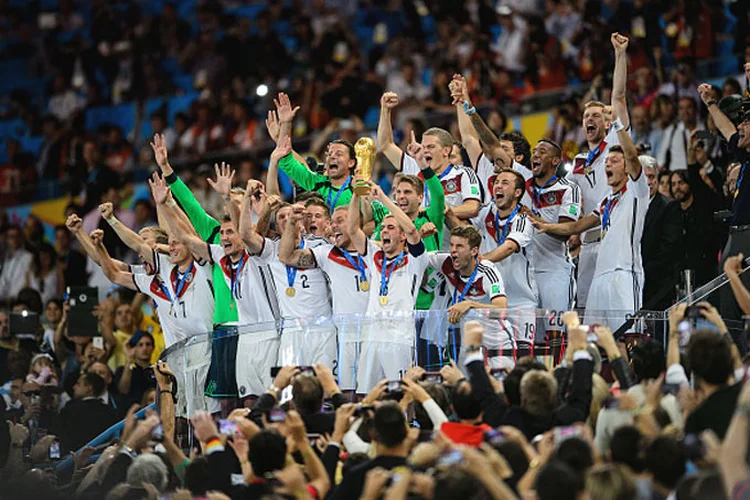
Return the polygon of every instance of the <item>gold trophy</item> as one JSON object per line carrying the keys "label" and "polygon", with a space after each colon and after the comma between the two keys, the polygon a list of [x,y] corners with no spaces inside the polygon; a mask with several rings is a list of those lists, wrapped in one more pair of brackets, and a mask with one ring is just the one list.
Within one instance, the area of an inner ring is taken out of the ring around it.
{"label": "gold trophy", "polygon": [[374,140],[368,137],[362,137],[354,144],[355,155],[357,160],[356,173],[359,179],[355,181],[353,189],[357,195],[362,196],[369,194],[370,190],[370,185],[369,181],[372,175],[376,156],[376,146]]}

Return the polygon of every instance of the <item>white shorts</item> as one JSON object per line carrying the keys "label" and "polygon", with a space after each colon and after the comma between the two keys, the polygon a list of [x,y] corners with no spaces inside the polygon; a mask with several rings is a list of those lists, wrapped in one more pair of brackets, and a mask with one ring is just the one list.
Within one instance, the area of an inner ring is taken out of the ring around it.
{"label": "white shorts", "polygon": [[516,345],[518,342],[527,343],[533,343],[535,340],[535,333],[537,329],[536,306],[529,305],[528,307],[518,308],[513,308],[509,305],[507,318],[513,326],[514,332],[514,338]]}
{"label": "white shorts", "polygon": [[537,328],[537,340],[545,336],[545,332],[554,331],[559,331],[563,329],[561,317],[563,313],[572,309],[575,292],[575,282],[572,272],[561,273],[541,272],[536,272],[535,276],[539,292],[540,302],[540,308],[548,311],[550,318],[543,318],[547,321],[539,321],[543,324]]}
{"label": "white shorts", "polygon": [[488,358],[488,364],[491,369],[506,369],[508,373],[514,368],[515,364],[515,358],[508,356],[494,356]]}
{"label": "white shorts", "polygon": [[411,345],[386,342],[362,342],[358,364],[356,393],[367,394],[376,384],[385,379],[390,380],[400,380],[414,359],[414,351]]}
{"label": "white shorts", "polygon": [[262,340],[254,340],[251,335],[240,335],[238,342],[236,358],[236,380],[239,397],[254,396],[260,396],[272,385],[271,369],[276,365],[279,349],[279,342],[278,338]]}
{"label": "white shorts", "polygon": [[200,340],[195,340],[169,354],[166,358],[169,368],[175,376],[178,385],[176,397],[175,412],[176,417],[188,418],[201,409],[213,414],[221,410],[219,400],[204,395],[206,379],[208,375],[211,362],[211,342],[205,338]]}
{"label": "white shorts", "polygon": [[278,356],[278,366],[294,365],[303,366],[309,366],[319,363],[323,363],[333,371],[336,367],[337,361],[337,348],[336,329],[331,325],[324,326],[311,326],[307,328],[284,328],[281,335]]}
{"label": "white shorts", "polygon": [[[602,323],[614,331],[618,329],[623,323],[641,307],[643,277],[641,273],[618,270],[595,276],[592,282],[586,308],[585,323]],[[633,331],[632,327],[627,331]]]}
{"label": "white shorts", "polygon": [[579,255],[577,278],[576,282],[577,288],[576,303],[577,307],[584,307],[586,304],[595,270],[600,242],[583,243]]}

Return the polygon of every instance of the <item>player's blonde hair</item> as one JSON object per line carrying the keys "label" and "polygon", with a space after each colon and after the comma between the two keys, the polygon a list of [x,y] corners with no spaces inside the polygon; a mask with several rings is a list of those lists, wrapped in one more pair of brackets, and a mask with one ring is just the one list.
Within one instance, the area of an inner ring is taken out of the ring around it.
{"label": "player's blonde hair", "polygon": [[454,141],[453,137],[449,132],[444,129],[437,127],[433,127],[428,129],[423,133],[423,138],[425,135],[429,136],[433,136],[437,138],[438,142],[441,147],[447,147],[452,148]]}

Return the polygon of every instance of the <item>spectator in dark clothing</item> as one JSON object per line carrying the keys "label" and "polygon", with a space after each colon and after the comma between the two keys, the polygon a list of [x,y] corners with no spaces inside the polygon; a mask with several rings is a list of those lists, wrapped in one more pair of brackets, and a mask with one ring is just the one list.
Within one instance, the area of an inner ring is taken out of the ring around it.
{"label": "spectator in dark clothing", "polygon": [[[529,440],[557,426],[563,426],[585,421],[588,417],[592,396],[593,359],[587,351],[586,334],[579,330],[573,330],[570,335],[568,348],[573,350],[573,369],[571,391],[566,401],[558,405],[558,393],[557,382],[553,375],[545,371],[531,370],[524,375],[521,381],[521,406],[510,406],[499,396],[493,390],[484,367],[484,361],[481,352],[468,352],[465,362],[473,392],[481,402],[485,423],[493,427],[504,425],[511,425],[521,430]],[[481,346],[482,328],[478,323],[468,321],[464,328],[464,346]]]}
{"label": "spectator in dark clothing", "polygon": [[101,196],[112,188],[117,188],[120,184],[120,180],[117,174],[112,170],[101,163],[100,154],[97,144],[94,140],[86,140],[83,145],[83,161],[81,165],[74,166],[71,175],[71,195],[76,196],[81,192],[85,192],[85,200],[83,208],[83,213],[87,213],[100,204]]}
{"label": "spectator in dark clothing", "polygon": [[341,392],[329,368],[321,363],[314,366],[315,375],[301,374],[296,366],[283,367],[274,379],[273,388],[261,395],[252,408],[251,418],[259,422],[264,414],[268,413],[275,406],[279,393],[291,384],[294,406],[301,416],[309,433],[329,433],[333,432],[335,413],[323,411],[324,394],[328,394],[332,401],[334,409],[348,402],[347,398]]}
{"label": "spectator in dark clothing", "polygon": [[473,393],[470,384],[466,379],[458,382],[452,389],[452,407],[460,422],[447,422],[443,423],[440,429],[453,443],[464,444],[471,446],[479,446],[484,440],[484,433],[492,428],[487,425],[482,423],[482,414],[481,403]]}
{"label": "spectator in dark clothing", "polygon": [[646,470],[652,475],[652,499],[666,499],[676,487],[680,479],[685,473],[686,458],[682,445],[673,437],[662,436],[657,438],[648,445],[645,451],[645,462]]}
{"label": "spectator in dark clothing", "polygon": [[697,382],[697,387],[705,397],[702,403],[688,415],[685,424],[685,433],[699,433],[707,429],[712,429],[719,438],[723,440],[734,412],[741,387],[741,383],[733,384],[733,360],[731,350],[731,341],[724,335],[720,335],[713,331],[698,331],[691,336],[687,351],[687,361]]}
{"label": "spectator in dark clothing", "polygon": [[129,360],[127,364],[118,368],[115,374],[116,387],[123,400],[123,407],[126,408],[135,403],[139,403],[147,390],[156,386],[151,365],[151,357],[154,347],[154,340],[152,335],[141,330],[137,330],[126,343],[125,350]]}
{"label": "spectator in dark clothing", "polygon": [[371,435],[372,439],[376,446],[376,457],[350,470],[333,494],[332,499],[348,499],[359,498],[362,492],[366,476],[369,471],[377,467],[390,470],[405,466],[407,456],[409,452],[406,441],[407,433],[407,424],[403,412],[396,403],[385,403],[374,412]]}
{"label": "spectator in dark clothing", "polygon": [[55,248],[58,260],[63,266],[63,274],[65,286],[86,286],[88,282],[88,277],[85,271],[87,262],[85,256],[80,252],[72,248],[72,243],[71,234],[65,225],[59,225],[55,227]]}
{"label": "spectator in dark clothing", "polygon": [[118,421],[115,410],[103,403],[96,395],[103,393],[105,386],[105,382],[99,375],[89,372],[80,376],[74,387],[74,400],[69,402],[60,413],[58,427],[53,433],[61,438],[61,451],[65,453],[76,450],[84,445],[100,433]]}
{"label": "spectator in dark clothing", "polygon": [[658,192],[658,172],[655,158],[648,156],[639,156],[647,176],[650,194],[650,201],[644,224],[644,228],[641,244],[641,250],[644,272],[643,303],[646,309],[663,310],[670,306],[675,296],[675,286],[678,282],[678,258],[680,250],[679,246],[682,233],[679,205],[672,200]]}

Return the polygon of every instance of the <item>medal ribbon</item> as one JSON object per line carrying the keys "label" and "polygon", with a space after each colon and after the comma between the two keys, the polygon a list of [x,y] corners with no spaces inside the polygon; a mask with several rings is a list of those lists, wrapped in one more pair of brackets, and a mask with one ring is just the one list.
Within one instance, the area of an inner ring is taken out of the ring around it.
{"label": "medal ribbon", "polygon": [[340,250],[347,260],[356,270],[360,272],[361,276],[361,282],[367,282],[367,280],[364,262],[359,254],[357,254],[357,261],[355,262],[353,258],[349,252],[342,248]]}
{"label": "medal ribbon", "polygon": [[332,201],[333,193],[333,187],[330,188],[327,198],[327,204],[332,212],[336,206],[341,195],[349,186],[351,181],[351,175],[347,177],[345,182],[339,189],[336,195]]}
{"label": "medal ribbon", "polygon": [[383,267],[382,270],[381,279],[380,296],[386,296],[390,279],[393,272],[403,259],[405,257],[405,253],[403,250],[394,260],[391,265],[389,270],[387,262],[387,258],[384,253]]}
{"label": "medal ribbon", "polygon": [[241,271],[244,264],[246,254],[245,254],[243,250],[243,255],[239,261],[236,268],[231,264],[230,288],[231,292],[234,297],[237,297],[237,288],[239,287],[239,283],[238,276]]}
{"label": "medal ribbon", "polygon": [[[457,288],[458,287],[454,288],[452,299],[452,305],[463,301],[465,296],[472,286],[478,272],[478,260],[475,264],[475,268],[468,280],[464,286],[462,291],[459,297],[456,297],[457,293]],[[460,279],[460,273],[459,275],[459,281]]]}
{"label": "medal ribbon", "polygon": [[534,184],[532,184],[532,188],[534,196],[534,213],[538,215],[540,206],[540,201],[541,191],[553,184],[557,181],[557,176],[553,174],[553,177],[548,180],[541,188],[538,187]]}
{"label": "medal ribbon", "polygon": [[[503,228],[501,236],[496,243],[498,247],[503,244],[509,232],[512,222],[514,218],[518,213],[520,209],[520,205],[517,205],[508,218],[504,227]],[[499,231],[499,213],[497,210],[495,213],[495,228],[496,236]]]}
{"label": "medal ribbon", "polygon": [[[288,283],[288,288],[293,288],[294,283],[295,281],[298,268],[293,266],[285,265]],[[304,241],[301,237],[298,249],[304,249]]]}

